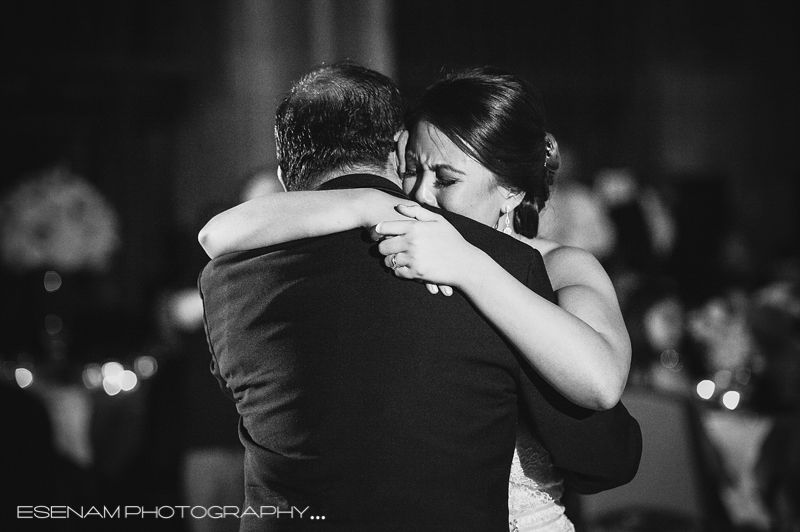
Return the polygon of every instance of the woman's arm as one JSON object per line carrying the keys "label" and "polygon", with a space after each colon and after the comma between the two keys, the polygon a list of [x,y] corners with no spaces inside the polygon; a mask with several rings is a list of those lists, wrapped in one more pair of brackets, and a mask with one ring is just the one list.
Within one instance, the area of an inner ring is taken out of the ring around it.
{"label": "woman's arm", "polygon": [[392,266],[392,254],[397,265],[395,272],[400,277],[453,286],[463,292],[490,322],[494,324],[552,386],[577,405],[598,410],[611,408],[618,402],[626,382],[630,361],[630,344],[612,286],[601,266],[591,255],[575,248],[559,248],[549,252],[546,264],[559,298],[559,306],[551,303],[523,285],[481,250],[471,245],[442,217],[419,208],[407,209],[400,207],[399,211],[420,221],[383,222],[375,229],[378,234],[394,237],[382,241],[379,248],[386,257],[386,264]]}
{"label": "woman's arm", "polygon": [[414,204],[409,200],[403,200],[374,189],[360,189],[284,192],[265,195],[238,205],[215,216],[203,227],[198,236],[199,242],[210,258],[232,252],[267,246],[304,238],[324,235],[362,227],[369,227],[384,219],[397,219],[402,218],[393,207],[400,202]]}
{"label": "woman's arm", "polygon": [[606,356],[611,367],[606,391],[609,395],[606,402],[608,409],[616,403],[624,390],[630,368],[631,350],[630,338],[624,322],[615,290],[608,275],[596,258],[590,253],[582,249],[568,246],[560,246],[543,255],[546,269],[557,296],[558,306],[590,327],[602,338],[603,344],[602,350],[598,353],[601,362]]}

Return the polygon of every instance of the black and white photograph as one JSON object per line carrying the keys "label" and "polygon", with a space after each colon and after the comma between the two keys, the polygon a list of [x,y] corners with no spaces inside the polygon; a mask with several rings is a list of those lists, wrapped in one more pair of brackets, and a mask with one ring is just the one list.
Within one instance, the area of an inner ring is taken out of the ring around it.
{"label": "black and white photograph", "polygon": [[0,21],[0,132],[3,147],[0,198],[0,530],[12,532],[800,532],[800,156],[800,15],[789,0],[13,0]]}

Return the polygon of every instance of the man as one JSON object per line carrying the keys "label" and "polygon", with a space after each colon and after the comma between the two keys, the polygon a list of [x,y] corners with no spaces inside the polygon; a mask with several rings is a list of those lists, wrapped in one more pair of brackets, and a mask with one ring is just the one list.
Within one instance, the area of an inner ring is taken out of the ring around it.
{"label": "man", "polygon": [[[387,271],[368,237],[358,230],[219,257],[202,273],[199,285],[205,301],[206,325],[213,356],[212,369],[235,400],[241,416],[240,437],[245,447],[246,494],[242,530],[507,530],[507,478],[515,440],[518,400],[522,398],[521,411],[536,418],[537,432],[568,480],[581,491],[593,491],[626,482],[636,469],[640,442],[637,425],[622,407],[598,416],[568,404],[531,371],[527,377],[514,353],[460,295],[433,299],[421,284],[400,280]],[[279,167],[288,190],[374,187],[404,199],[398,175],[401,162],[394,145],[403,143],[402,100],[396,87],[383,75],[348,63],[318,68],[298,82],[277,110],[276,127]],[[483,225],[454,214],[440,212],[468,239],[543,296],[554,298],[539,252]],[[568,449],[563,458],[555,449]],[[588,433],[596,440],[587,445]]]}

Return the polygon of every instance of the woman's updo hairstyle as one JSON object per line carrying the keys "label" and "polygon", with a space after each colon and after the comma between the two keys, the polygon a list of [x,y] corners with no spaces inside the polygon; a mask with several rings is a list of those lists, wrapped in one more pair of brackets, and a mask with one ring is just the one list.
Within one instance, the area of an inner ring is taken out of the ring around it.
{"label": "woman's updo hairstyle", "polygon": [[492,67],[477,67],[463,70],[450,74],[427,89],[410,118],[410,127],[422,121],[430,123],[443,133],[463,151],[489,170],[497,177],[497,184],[524,195],[521,204],[515,209],[514,231],[531,239],[538,234],[539,214],[549,197],[551,187],[560,164],[560,156],[555,139],[545,131],[545,115],[541,95],[526,81],[508,72]]}

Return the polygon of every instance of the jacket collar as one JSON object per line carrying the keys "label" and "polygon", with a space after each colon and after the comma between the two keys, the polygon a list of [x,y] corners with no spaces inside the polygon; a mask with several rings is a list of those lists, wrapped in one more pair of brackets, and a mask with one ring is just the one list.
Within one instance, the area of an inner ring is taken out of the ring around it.
{"label": "jacket collar", "polygon": [[386,178],[371,174],[350,174],[331,179],[321,184],[317,189],[322,190],[348,189],[363,188],[372,188],[380,190],[397,197],[408,198],[399,187]]}

